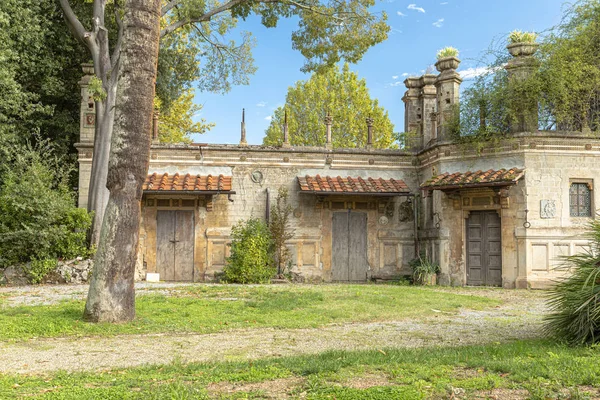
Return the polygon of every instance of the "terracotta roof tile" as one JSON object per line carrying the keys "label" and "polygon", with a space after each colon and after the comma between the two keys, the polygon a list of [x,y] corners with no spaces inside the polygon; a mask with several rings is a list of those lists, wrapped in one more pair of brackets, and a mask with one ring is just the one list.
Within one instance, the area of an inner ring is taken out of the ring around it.
{"label": "terracotta roof tile", "polygon": [[178,173],[171,175],[167,173],[159,174],[157,172],[147,176],[143,186],[143,191],[220,191],[227,192],[232,190],[232,177],[223,175],[215,176],[210,175],[206,176],[187,174],[183,176]]}
{"label": "terracotta roof tile", "polygon": [[470,171],[462,173],[458,172],[452,174],[446,173],[433,177],[421,185],[422,189],[438,190],[443,189],[476,187],[497,186],[503,186],[510,185],[515,183],[524,176],[524,169],[512,168],[508,170],[506,169],[470,172]]}
{"label": "terracotta roof tile", "polygon": [[401,180],[379,178],[375,179],[370,177],[365,180],[363,177],[354,178],[350,177],[343,178],[339,176],[335,177],[326,176],[322,178],[320,175],[312,176],[307,175],[303,177],[297,177],[301,192],[312,192],[326,194],[335,194],[339,193],[356,194],[387,194],[408,193],[409,190],[406,184]]}

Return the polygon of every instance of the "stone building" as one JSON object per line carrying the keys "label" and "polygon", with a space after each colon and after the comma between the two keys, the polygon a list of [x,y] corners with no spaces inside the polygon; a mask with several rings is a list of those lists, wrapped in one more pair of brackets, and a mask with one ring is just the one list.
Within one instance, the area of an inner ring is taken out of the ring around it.
{"label": "stone building", "polygon": [[[577,132],[536,131],[531,110],[523,110],[523,117],[509,139],[474,152],[446,139],[446,123],[459,99],[460,76],[456,71],[460,60],[448,57],[436,63],[439,75],[428,74],[405,80],[405,131],[415,132],[416,140],[403,150],[347,149],[331,149],[330,120],[326,122],[326,147],[291,147],[285,138],[282,147],[253,146],[246,143],[244,122],[239,145],[159,144],[155,128],[148,175],[143,195],[138,275],[142,280],[146,273],[160,273],[160,280],[209,281],[225,266],[229,251],[231,227],[239,220],[254,217],[268,218],[269,207],[280,187],[289,188],[294,236],[288,243],[292,256],[292,270],[308,281],[359,281],[392,279],[411,272],[408,264],[420,251],[440,265],[439,283],[447,285],[489,285],[510,288],[544,288],[563,272],[555,270],[561,257],[588,250],[588,242],[582,237],[586,223],[595,216],[594,180],[600,177],[600,139]],[[79,206],[86,207],[94,134],[94,107],[87,94],[88,75],[80,81],[82,90],[81,139],[78,145],[80,172]],[[513,79],[522,79],[531,68],[530,53],[519,51],[507,67]],[[368,120],[365,129],[372,129]]]}

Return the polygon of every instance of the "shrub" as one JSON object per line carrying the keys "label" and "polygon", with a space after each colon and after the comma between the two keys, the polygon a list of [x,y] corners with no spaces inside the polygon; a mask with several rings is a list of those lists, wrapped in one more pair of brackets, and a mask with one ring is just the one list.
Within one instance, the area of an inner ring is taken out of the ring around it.
{"label": "shrub", "polygon": [[290,229],[289,224],[292,208],[288,201],[289,194],[287,188],[279,188],[275,204],[271,208],[269,226],[270,233],[273,240],[275,263],[278,274],[283,274],[288,263],[291,257],[290,252],[285,243],[293,237],[293,231]]}
{"label": "shrub", "polygon": [[429,282],[433,275],[436,275],[439,271],[439,265],[423,255],[418,258],[414,259],[409,262],[410,267],[412,268],[414,281],[415,284],[425,285]]}
{"label": "shrub", "polygon": [[87,211],[75,207],[74,194],[67,188],[68,172],[61,168],[61,158],[53,158],[51,147],[45,147],[22,146],[12,149],[9,160],[0,174],[0,268],[19,263],[28,263],[25,268],[31,281],[35,283],[41,280],[58,258],[73,258],[77,256],[88,256],[86,235],[91,223],[91,218]]}
{"label": "shrub", "polygon": [[438,60],[443,58],[452,57],[458,57],[459,53],[459,50],[453,47],[448,46],[438,51],[437,56]]}
{"label": "shrub", "polygon": [[545,318],[544,330],[546,334],[557,339],[566,341],[571,344],[591,344],[600,342],[600,221],[593,221],[590,226],[591,252],[566,257],[563,269],[569,269],[570,274],[558,282],[549,292],[548,304],[551,311]]}
{"label": "shrub", "polygon": [[516,31],[513,31],[509,34],[508,39],[511,44],[518,43],[535,43],[537,38],[537,34],[533,32],[525,32],[518,30],[514,30]]}
{"label": "shrub", "polygon": [[277,269],[274,267],[273,246],[273,242],[268,227],[264,221],[254,218],[245,221],[241,221],[232,228],[231,256],[227,258],[227,264],[223,272],[223,281],[230,283],[268,283],[275,274]]}

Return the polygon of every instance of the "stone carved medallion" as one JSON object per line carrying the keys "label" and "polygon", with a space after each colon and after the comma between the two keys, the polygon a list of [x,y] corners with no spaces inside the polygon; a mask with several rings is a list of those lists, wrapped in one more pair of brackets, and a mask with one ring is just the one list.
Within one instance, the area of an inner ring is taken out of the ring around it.
{"label": "stone carved medallion", "polygon": [[544,219],[554,218],[556,215],[556,208],[555,201],[553,200],[541,200],[540,213],[540,217]]}
{"label": "stone carved medallion", "polygon": [[389,220],[387,216],[381,216],[379,219],[379,224],[382,225],[387,225],[389,222]]}
{"label": "stone carved medallion", "polygon": [[257,183],[261,183],[263,180],[263,176],[262,172],[256,170],[251,173],[251,178],[253,182]]}

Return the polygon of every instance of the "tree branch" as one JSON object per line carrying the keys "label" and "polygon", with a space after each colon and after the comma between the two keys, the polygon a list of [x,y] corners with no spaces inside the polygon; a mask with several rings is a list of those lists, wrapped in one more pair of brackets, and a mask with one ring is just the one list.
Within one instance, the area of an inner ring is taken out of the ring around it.
{"label": "tree branch", "polygon": [[[224,11],[228,10],[237,5],[251,0],[230,0],[229,2],[222,4],[222,5],[211,10],[201,16],[197,18],[188,18],[177,21],[174,23],[161,30],[160,34],[161,38],[188,24],[203,22],[209,21],[211,17]],[[274,2],[278,0],[264,0],[258,2]]]}
{"label": "tree branch", "polygon": [[86,40],[89,36],[89,34],[81,23],[76,15],[72,9],[70,5],[69,0],[60,0],[60,5],[63,11],[67,24],[74,35],[78,40],[82,42],[87,44],[87,40]]}
{"label": "tree branch", "polygon": [[112,74],[117,75],[116,68],[120,57],[120,53],[123,37],[123,31],[124,29],[122,20],[119,13],[120,7],[117,1],[115,1],[115,8],[114,12],[115,16],[115,20],[118,27],[118,33],[117,40],[115,44],[111,58],[111,66]]}
{"label": "tree branch", "polygon": [[181,3],[181,0],[172,0],[164,6],[162,7],[161,11],[161,15],[164,16],[173,8]]}

